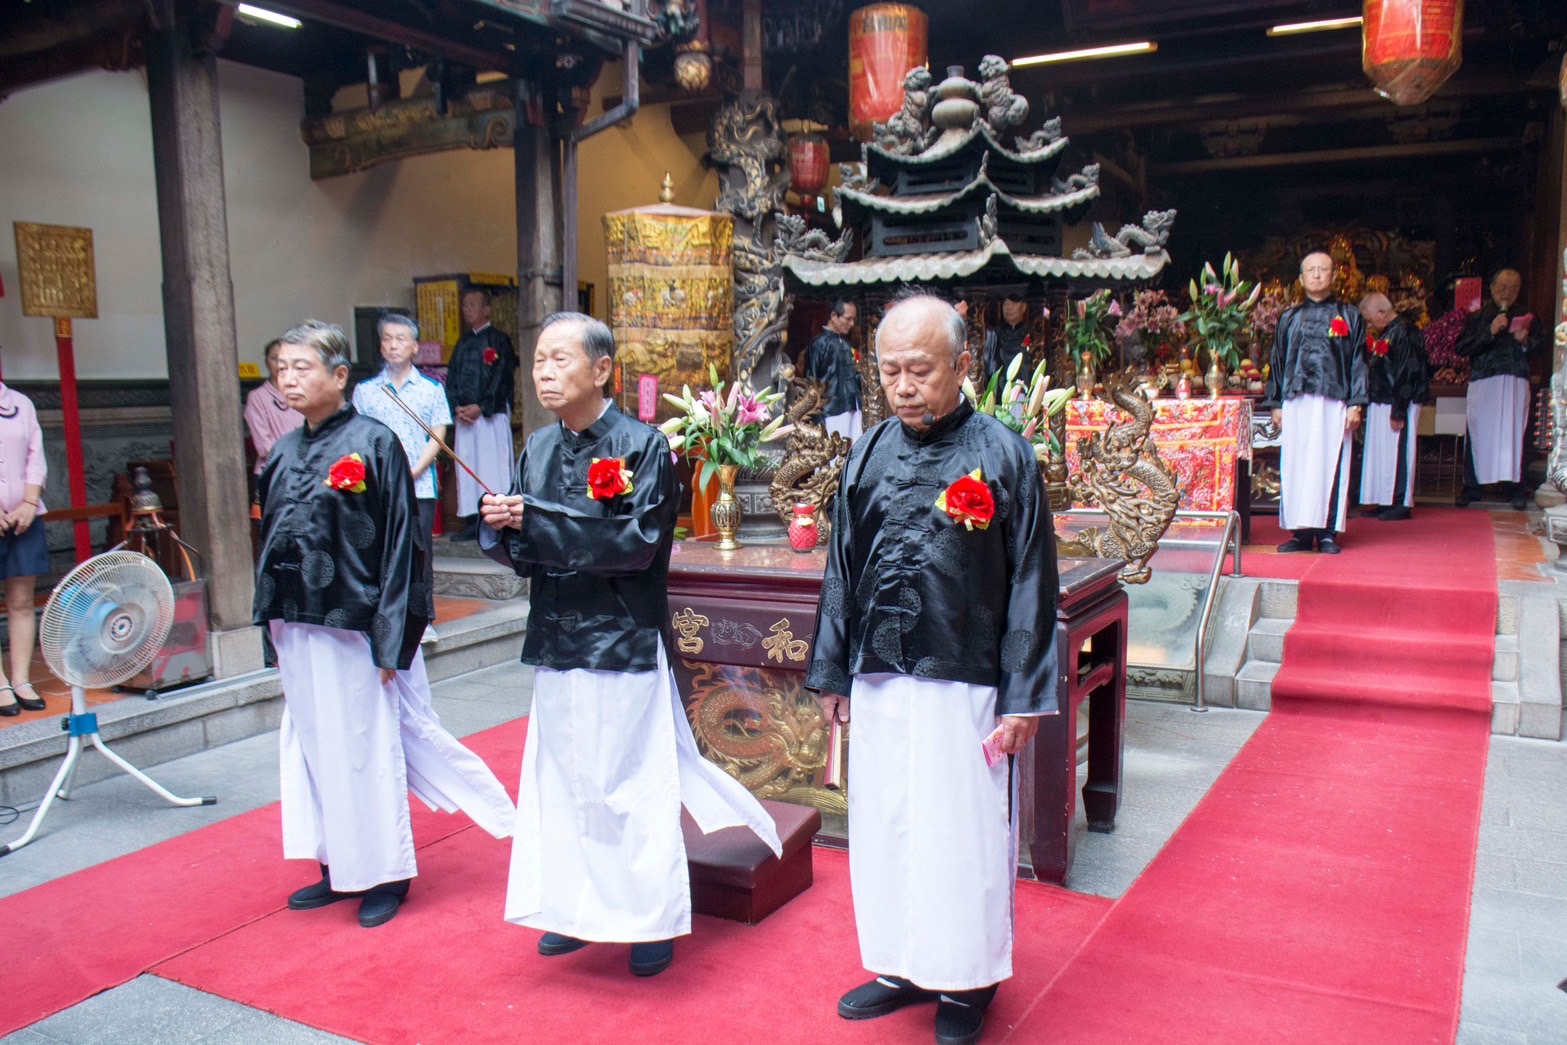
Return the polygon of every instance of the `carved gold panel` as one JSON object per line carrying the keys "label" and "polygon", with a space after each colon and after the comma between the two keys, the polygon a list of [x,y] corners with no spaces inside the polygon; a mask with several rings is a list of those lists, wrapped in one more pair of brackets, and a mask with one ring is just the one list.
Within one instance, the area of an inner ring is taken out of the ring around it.
{"label": "carved gold panel", "polygon": [[84,228],[14,222],[23,315],[62,318],[98,318],[92,229]]}

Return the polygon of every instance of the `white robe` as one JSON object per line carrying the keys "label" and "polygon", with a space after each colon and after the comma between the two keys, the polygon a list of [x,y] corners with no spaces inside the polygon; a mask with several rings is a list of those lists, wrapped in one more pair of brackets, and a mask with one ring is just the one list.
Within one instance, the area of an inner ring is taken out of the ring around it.
{"label": "white robe", "polygon": [[1478,482],[1482,485],[1504,482],[1517,482],[1521,476],[1524,433],[1530,399],[1528,380],[1521,377],[1502,375],[1469,382],[1466,402],[1467,432]]}
{"label": "white robe", "polygon": [[[471,423],[456,421],[454,450],[496,494],[505,494],[510,487],[516,460],[509,417],[508,413],[497,413]],[[457,514],[461,517],[475,516],[484,490],[461,466],[455,466]]]}
{"label": "white robe", "polygon": [[824,420],[824,427],[829,434],[838,434],[849,440],[857,439],[863,432],[863,417],[861,409],[854,409],[843,413],[827,415]]}
{"label": "white robe", "polygon": [[646,672],[536,669],[533,703],[525,747],[505,910],[506,921],[585,940],[630,943],[661,941],[691,932],[689,875],[680,820],[682,802],[703,831],[746,825],[781,856],[782,850],[774,822],[743,785],[700,754],[661,647],[657,670]]}
{"label": "white robe", "polygon": [[[1401,433],[1391,428],[1391,404],[1371,403],[1366,408],[1364,427],[1364,446],[1362,462],[1362,481],[1359,498],[1363,505],[1393,505],[1399,462],[1399,448]],[[1412,508],[1417,455],[1417,436],[1420,406],[1412,403],[1408,406],[1404,436],[1405,487],[1399,504]]]}
{"label": "white robe", "polygon": [[1286,530],[1325,529],[1341,533],[1346,526],[1352,441],[1344,427],[1348,407],[1343,402],[1316,395],[1303,395],[1285,400],[1283,407],[1280,467],[1281,474],[1280,525]]}
{"label": "white robe", "polygon": [[856,676],[852,686],[848,781],[851,886],[863,966],[874,974],[905,977],[925,989],[953,991],[983,988],[1012,975],[1013,903],[1017,861],[1016,800],[1007,758],[988,767],[980,745],[997,726],[994,687],[885,674]]}
{"label": "white robe", "polygon": [[432,705],[422,652],[386,686],[381,684],[367,638],[359,632],[272,620],[270,630],[277,653],[285,700],[280,732],[281,799],[284,855],[286,859],[312,859],[329,865],[332,888],[343,892],[361,891],[383,883],[412,878],[417,874],[408,797],[410,790],[432,809],[466,812],[480,827],[499,839],[511,834],[515,811],[504,789],[484,763],[441,727]]}

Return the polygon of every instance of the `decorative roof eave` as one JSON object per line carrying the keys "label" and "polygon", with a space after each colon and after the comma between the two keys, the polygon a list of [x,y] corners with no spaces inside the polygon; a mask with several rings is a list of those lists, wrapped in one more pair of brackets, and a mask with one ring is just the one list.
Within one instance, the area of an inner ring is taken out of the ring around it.
{"label": "decorative roof eave", "polygon": [[1097,184],[1092,184],[1064,194],[1035,197],[1014,197],[993,184],[986,173],[982,172],[964,188],[945,194],[926,194],[911,196],[885,196],[840,186],[837,190],[839,202],[855,204],[869,210],[890,214],[909,215],[933,213],[985,190],[996,196],[1000,204],[1025,213],[1038,214],[1052,213],[1087,205],[1100,196]]}
{"label": "decorative roof eave", "polygon": [[998,239],[978,250],[864,259],[845,263],[828,263],[786,254],[782,262],[785,272],[802,286],[814,288],[885,285],[903,282],[951,281],[969,279],[989,269],[1003,279],[1016,276],[1107,284],[1148,282],[1157,277],[1170,260],[1166,251],[1109,259],[1084,259],[1013,254],[1002,240]]}
{"label": "decorative roof eave", "polygon": [[1033,165],[1053,160],[1058,160],[1067,147],[1069,140],[1066,136],[1057,137],[1040,147],[1026,152],[1013,151],[999,142],[983,119],[976,119],[968,132],[945,143],[940,139],[930,148],[918,154],[906,155],[890,151],[873,142],[866,145],[868,168],[873,157],[896,165],[924,165],[944,160],[968,148],[977,140],[982,142],[988,151],[1021,165]]}

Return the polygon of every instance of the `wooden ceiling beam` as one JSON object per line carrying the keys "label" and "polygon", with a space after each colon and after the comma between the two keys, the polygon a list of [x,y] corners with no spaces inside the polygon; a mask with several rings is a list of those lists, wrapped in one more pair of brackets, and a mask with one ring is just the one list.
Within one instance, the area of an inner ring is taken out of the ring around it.
{"label": "wooden ceiling beam", "polygon": [[1520,138],[1489,138],[1301,151],[1195,160],[1151,163],[1148,170],[1151,177],[1205,174],[1221,171],[1235,171],[1334,163],[1347,163],[1480,153],[1507,153],[1523,148],[1526,143]]}
{"label": "wooden ceiling beam", "polygon": [[454,60],[480,71],[496,70],[515,74],[520,71],[519,56],[503,49],[491,50],[447,39],[438,32],[425,30],[373,14],[339,0],[267,0],[265,6],[270,10],[308,21],[315,21]]}

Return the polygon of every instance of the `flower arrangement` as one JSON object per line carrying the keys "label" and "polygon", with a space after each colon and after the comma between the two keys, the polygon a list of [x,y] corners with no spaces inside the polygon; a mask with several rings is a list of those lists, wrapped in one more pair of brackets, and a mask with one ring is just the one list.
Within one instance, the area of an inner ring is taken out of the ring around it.
{"label": "flower arrangement", "polygon": [[1063,338],[1074,360],[1080,360],[1084,353],[1089,353],[1097,366],[1109,361],[1112,351],[1112,333],[1122,313],[1119,303],[1113,299],[1108,289],[1101,289],[1088,298],[1077,301],[1074,308],[1069,308],[1063,326]]}
{"label": "flower arrangement", "polygon": [[1433,383],[1444,384],[1461,384],[1467,382],[1469,371],[1469,360],[1457,351],[1457,343],[1462,333],[1468,313],[1461,309],[1454,309],[1431,322],[1424,330],[1425,345]]}
{"label": "flower arrangement", "polygon": [[1134,295],[1132,307],[1126,312],[1115,329],[1115,336],[1125,349],[1130,343],[1140,341],[1145,349],[1151,349],[1156,358],[1173,358],[1179,344],[1187,338],[1187,331],[1179,310],[1171,303],[1163,290],[1142,290]]}
{"label": "flower arrangement", "polygon": [[662,397],[678,412],[659,428],[668,438],[672,452],[685,454],[689,460],[701,462],[696,480],[703,487],[722,465],[756,468],[761,464],[759,445],[784,437],[794,429],[784,423],[783,415],[772,417],[772,410],[785,396],[780,392],[748,393],[735,383],[725,394],[725,383],[719,380],[716,369],[710,365],[710,378],[714,388],[694,396],[689,386],[685,386],[679,396],[667,393]]}
{"label": "flower arrangement", "polygon": [[1022,356],[1016,355],[1005,372],[993,375],[982,398],[977,392],[973,384],[965,378],[962,388],[964,393],[978,412],[989,414],[1023,436],[1032,446],[1037,460],[1042,462],[1061,455],[1063,450],[1050,428],[1048,419],[1061,413],[1075,390],[1070,386],[1050,390],[1045,363],[1038,363],[1027,382],[1019,378]]}
{"label": "flower arrangement", "polygon": [[1261,296],[1261,285],[1240,280],[1238,264],[1228,252],[1223,261],[1222,272],[1215,272],[1210,262],[1205,264],[1199,279],[1188,282],[1192,306],[1180,317],[1191,334],[1194,348],[1207,350],[1212,359],[1222,360],[1231,370],[1238,367],[1244,354],[1242,347],[1250,339],[1252,331],[1250,315]]}

